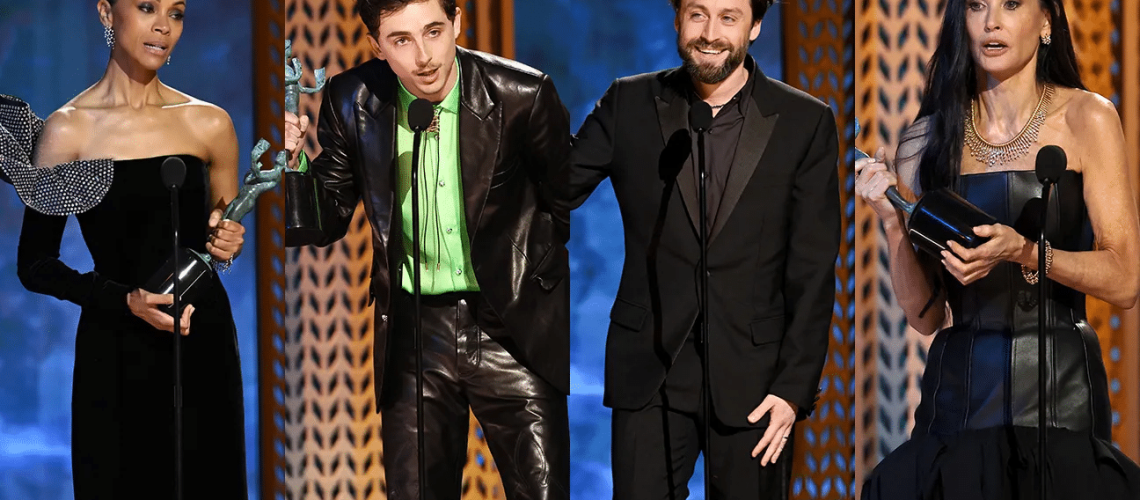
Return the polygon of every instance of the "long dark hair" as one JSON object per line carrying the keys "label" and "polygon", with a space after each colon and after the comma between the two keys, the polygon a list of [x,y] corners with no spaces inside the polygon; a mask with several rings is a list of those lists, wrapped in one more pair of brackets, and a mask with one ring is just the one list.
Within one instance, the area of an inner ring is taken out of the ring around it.
{"label": "long dark hair", "polygon": [[[971,100],[978,95],[978,82],[976,66],[971,55],[966,24],[966,0],[946,0],[943,21],[937,47],[929,63],[925,92],[917,119],[929,118],[925,136],[926,142],[918,168],[918,180],[923,192],[949,187],[956,189],[962,162],[962,152],[964,144],[964,126]],[[1039,0],[1041,5],[1051,16],[1051,45],[1039,44],[1036,73],[1038,82],[1085,90],[1080,76],[1066,14],[1062,0]]]}

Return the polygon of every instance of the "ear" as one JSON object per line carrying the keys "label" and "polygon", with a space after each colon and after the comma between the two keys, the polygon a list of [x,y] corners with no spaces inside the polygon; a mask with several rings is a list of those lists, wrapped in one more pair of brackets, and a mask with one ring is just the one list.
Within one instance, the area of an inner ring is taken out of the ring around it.
{"label": "ear", "polygon": [[376,58],[382,60],[386,60],[386,56],[381,48],[380,44],[377,38],[371,34],[365,36],[368,40],[371,47],[373,53]]}
{"label": "ear", "polygon": [[456,7],[455,16],[453,22],[453,27],[455,40],[457,41],[459,37],[462,32],[462,13],[463,15],[462,8]]}
{"label": "ear", "polygon": [[754,24],[750,31],[749,37],[750,41],[754,42],[758,37],[761,31],[762,21],[757,20]]}
{"label": "ear", "polygon": [[97,4],[97,9],[99,16],[100,23],[106,27],[111,27],[113,23],[112,7],[108,0],[99,0]]}

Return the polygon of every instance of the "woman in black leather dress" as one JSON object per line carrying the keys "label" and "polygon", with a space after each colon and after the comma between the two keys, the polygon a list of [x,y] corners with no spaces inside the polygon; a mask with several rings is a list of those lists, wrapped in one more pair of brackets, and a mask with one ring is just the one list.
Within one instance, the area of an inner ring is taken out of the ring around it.
{"label": "woman in black leather dress", "polygon": [[[882,219],[889,243],[892,286],[911,326],[924,335],[936,335],[929,351],[912,438],[879,463],[864,485],[862,499],[1037,499],[1038,358],[1036,281],[1043,273],[1054,282],[1050,294],[1048,416],[1047,478],[1051,498],[1140,499],[1140,469],[1111,444],[1110,410],[1105,370],[1096,334],[1085,320],[1085,293],[1125,308],[1135,305],[1140,289],[1140,232],[1125,154],[1125,141],[1117,111],[1109,101],[1083,89],[1061,0],[949,0],[918,120],[905,133],[896,155],[896,170],[888,169],[883,151],[856,164],[856,190]],[[917,253],[907,235],[903,218],[883,194],[894,184],[909,198],[940,188],[953,188],[1000,223],[974,229],[990,241],[972,250],[954,244],[937,259]],[[1068,167],[1050,201],[1046,270],[1037,270],[1040,186],[1033,172],[1037,151],[1053,143],[1067,151]]]}
{"label": "woman in black leather dress", "polygon": [[[47,118],[37,138],[33,133],[35,166],[44,167],[102,158],[113,161],[113,181],[97,205],[76,217],[94,261],[94,271],[80,274],[59,260],[60,242],[67,218],[26,209],[19,245],[18,273],[27,289],[81,305],[82,309],[77,336],[72,405],[72,464],[76,499],[167,498],[174,497],[173,318],[156,307],[172,299],[139,289],[170,255],[171,226],[170,195],[161,182],[160,166],[167,157],[178,156],[188,165],[180,197],[181,244],[226,262],[242,247],[244,229],[237,222],[220,222],[221,208],[237,195],[238,142],[230,117],[221,109],[164,86],[155,74],[167,61],[182,32],[185,3],[172,0],[102,0],[97,5],[112,53],[104,77]],[[216,279],[202,298],[186,308],[182,320],[184,494],[186,498],[246,499],[241,382],[234,325],[227,295]]]}

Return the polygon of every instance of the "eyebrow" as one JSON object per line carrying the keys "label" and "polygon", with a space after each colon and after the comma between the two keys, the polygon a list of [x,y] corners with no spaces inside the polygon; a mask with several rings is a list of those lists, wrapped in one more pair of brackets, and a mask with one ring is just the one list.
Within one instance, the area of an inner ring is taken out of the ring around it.
{"label": "eyebrow", "polygon": [[[445,26],[445,23],[440,21],[436,21],[425,26],[421,31],[425,32],[431,29]],[[387,35],[386,38],[390,38],[404,36],[411,36],[412,34],[406,31],[397,31],[399,32],[394,32]]]}

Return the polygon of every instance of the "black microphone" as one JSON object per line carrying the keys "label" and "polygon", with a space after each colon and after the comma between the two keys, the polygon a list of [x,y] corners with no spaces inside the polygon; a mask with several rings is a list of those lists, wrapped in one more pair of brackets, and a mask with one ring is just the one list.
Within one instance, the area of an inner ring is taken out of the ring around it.
{"label": "black microphone", "polygon": [[711,105],[703,101],[698,101],[691,106],[689,116],[689,122],[692,129],[698,133],[707,131],[711,126],[713,118]]}
{"label": "black microphone", "polygon": [[431,102],[426,99],[418,98],[409,105],[407,118],[410,128],[415,132],[423,132],[429,128],[434,117],[434,111]]}
{"label": "black microphone", "polygon": [[181,158],[169,157],[161,164],[160,173],[163,183],[171,192],[172,246],[174,250],[171,258],[172,270],[175,270],[172,279],[172,287],[173,303],[167,312],[173,317],[174,323],[173,333],[174,341],[173,358],[174,398],[175,420],[174,424],[175,444],[175,498],[179,500],[183,499],[182,432],[183,428],[182,411],[181,332],[182,292],[181,277],[176,275],[179,265],[180,242],[179,229],[180,218],[179,211],[179,190],[185,179],[186,173],[186,164]]}
{"label": "black microphone", "polygon": [[[707,176],[705,152],[705,133],[711,126],[713,118],[711,106],[701,99],[690,106],[689,117],[689,125],[697,135],[696,165],[698,169],[699,181],[698,189],[700,262],[699,266],[700,280],[701,330],[700,341],[703,359],[710,359],[709,352],[710,309],[708,292],[709,286],[709,276],[707,258],[709,232],[708,227]],[[712,414],[711,399],[707,396],[709,392],[709,363],[702,363],[702,406],[708,416]],[[712,497],[710,487],[712,475],[707,459],[704,463],[705,490],[706,498]],[[706,457],[710,452],[710,438],[711,434],[710,419],[706,418],[702,430],[706,445],[705,453]]]}
{"label": "black microphone", "polygon": [[[410,103],[407,113],[408,123],[414,133],[413,142],[411,172],[412,224],[415,229],[412,240],[413,280],[413,304],[414,325],[413,344],[416,356],[415,361],[416,370],[417,440],[419,450],[426,450],[425,440],[423,361],[421,294],[420,239],[420,207],[419,180],[421,136],[432,124],[434,117],[434,110],[430,100],[418,98]],[[418,453],[418,485],[427,485],[425,453]],[[426,487],[419,489],[419,499],[424,500],[426,496]]]}
{"label": "black microphone", "polygon": [[[1036,158],[1035,171],[1037,178],[1043,185],[1041,197],[1040,219],[1041,223],[1037,241],[1038,245],[1038,279],[1037,286],[1038,324],[1038,447],[1041,456],[1047,456],[1048,440],[1046,431],[1047,419],[1046,403],[1047,357],[1046,347],[1047,343],[1047,323],[1050,319],[1050,305],[1047,299],[1049,295],[1048,291],[1046,238],[1047,218],[1051,187],[1059,181],[1067,167],[1067,156],[1063,149],[1055,145],[1041,147]],[[1040,460],[1037,467],[1040,496],[1043,500],[1047,497],[1048,485],[1045,477],[1044,460]]]}
{"label": "black microphone", "polygon": [[181,187],[185,179],[186,173],[186,166],[183,160],[177,157],[169,157],[162,163],[160,171],[163,185],[170,189],[176,189]]}
{"label": "black microphone", "polygon": [[1063,174],[1067,167],[1067,155],[1061,147],[1054,145],[1049,145],[1040,149],[1037,155],[1035,169],[1037,178],[1042,184],[1058,182]]}

